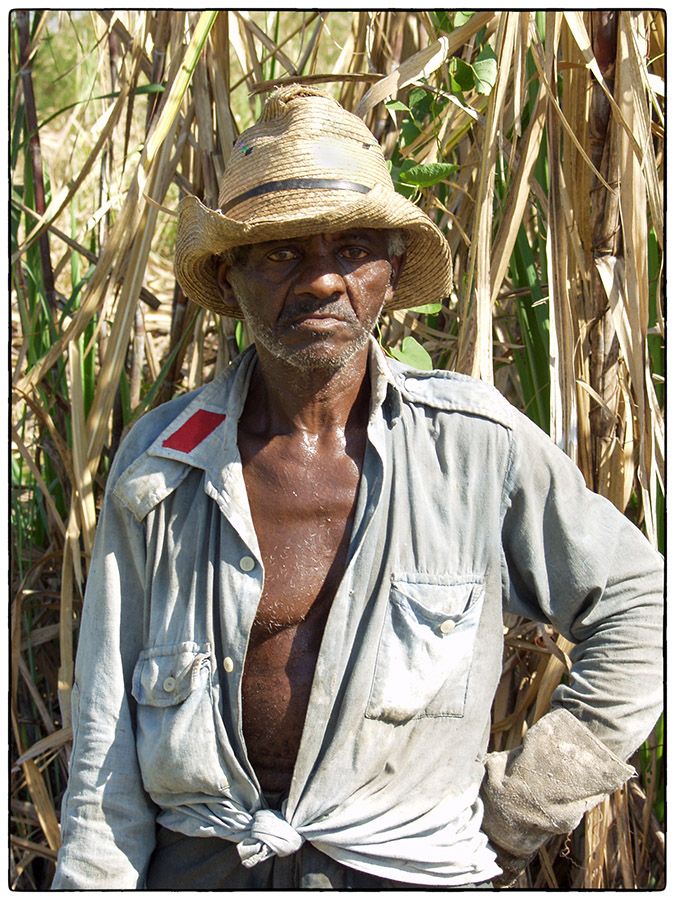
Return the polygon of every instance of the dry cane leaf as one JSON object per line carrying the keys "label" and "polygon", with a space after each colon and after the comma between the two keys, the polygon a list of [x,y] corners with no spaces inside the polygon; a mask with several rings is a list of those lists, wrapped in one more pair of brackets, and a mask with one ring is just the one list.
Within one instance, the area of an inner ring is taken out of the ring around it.
{"label": "dry cane leaf", "polygon": [[43,496],[47,509],[49,515],[56,527],[62,537],[65,537],[65,526],[56,506],[50,491],[45,482],[39,469],[32,458],[28,449],[25,445],[15,428],[12,425],[12,441],[16,446],[34,478]]}
{"label": "dry cane leaf", "polygon": [[87,464],[86,432],[83,389],[81,379],[81,355],[78,341],[71,341],[68,346],[68,358],[71,394],[71,410],[73,453],[73,487],[75,494],[72,501],[78,504],[81,529],[86,554],[90,555],[92,550],[96,523],[96,514],[91,470]]}
{"label": "dry cane leaf", "polygon": [[279,46],[264,33],[251,19],[247,12],[238,9],[235,14],[244,24],[245,28],[261,42],[269,51],[271,56],[277,59],[289,75],[296,75],[296,68],[292,62],[281,50]]}
{"label": "dry cane leaf", "polygon": [[[558,116],[562,125],[578,151],[599,181],[608,191],[612,191],[611,187],[605,180],[600,172],[596,168],[580,142],[569,122],[563,112],[551,86],[551,82],[547,75],[546,67],[541,59],[541,55],[538,51],[537,43],[533,40],[531,47],[533,51],[532,57],[538,70],[539,76],[549,95],[551,104]],[[547,15],[559,16],[559,13],[551,13]]]}
{"label": "dry cane leaf", "polygon": [[493,246],[491,265],[491,300],[493,304],[501,289],[522,220],[529,194],[529,183],[540,149],[540,143],[546,119],[546,94],[544,86],[540,84],[539,93],[534,113],[522,141],[524,147],[519,147],[520,159],[512,180],[501,225]]}
{"label": "dry cane leaf", "polygon": [[642,151],[634,135],[614,97],[606,84],[592,49],[592,44],[582,17],[582,13],[578,11],[565,10],[563,13],[572,34],[586,62],[587,67],[591,70],[598,83],[602,88],[609,101],[612,111],[630,139],[634,151],[638,159],[642,161]]}
{"label": "dry cane leaf", "polygon": [[28,789],[35,807],[36,812],[49,846],[53,850],[58,850],[60,843],[60,830],[52,800],[46,788],[44,779],[37,766],[31,759],[22,764]]}
{"label": "dry cane leaf", "polygon": [[[489,99],[480,169],[474,240],[470,261],[475,251],[475,286],[476,336],[470,370],[467,361],[462,362],[463,369],[475,377],[493,383],[492,332],[492,305],[490,259],[495,172],[497,160],[498,136],[507,90],[507,79],[503,76],[498,78]],[[500,17],[497,39],[498,63],[498,72],[510,72],[518,26],[518,13],[506,13]],[[470,272],[473,267],[470,262]]]}
{"label": "dry cane leaf", "polygon": [[33,854],[56,862],[57,855],[57,851],[48,848],[43,845],[15,835],[10,835],[10,841],[12,845],[29,851]]}
{"label": "dry cane leaf", "polygon": [[[48,791],[42,774],[33,760],[28,760],[22,764],[27,787],[37,816],[50,848],[55,851],[60,847],[60,830],[52,799]],[[21,749],[20,731],[15,714],[12,712],[11,719],[16,742]]]}
{"label": "dry cane leaf", "polygon": [[72,727],[65,727],[59,729],[39,740],[30,748],[19,757],[14,764],[16,767],[21,766],[26,761],[34,759],[46,752],[61,747],[72,740]]}

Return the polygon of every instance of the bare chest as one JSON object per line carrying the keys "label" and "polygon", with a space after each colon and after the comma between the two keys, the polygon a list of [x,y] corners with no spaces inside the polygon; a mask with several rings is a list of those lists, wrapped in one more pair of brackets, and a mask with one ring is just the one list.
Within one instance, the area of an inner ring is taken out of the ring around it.
{"label": "bare chest", "polygon": [[346,565],[359,477],[359,468],[347,454],[309,454],[280,442],[255,448],[240,441],[246,489],[265,570],[264,586],[251,632],[242,683],[243,725],[247,753],[264,789],[274,791],[288,790],[301,739],[319,650],[331,605]]}
{"label": "bare chest", "polygon": [[305,621],[316,604],[332,599],[344,571],[352,525],[360,471],[346,454],[323,457],[317,455],[280,453],[262,451],[244,462],[244,476],[253,520],[265,569],[265,583],[256,619],[256,627],[270,633]]}

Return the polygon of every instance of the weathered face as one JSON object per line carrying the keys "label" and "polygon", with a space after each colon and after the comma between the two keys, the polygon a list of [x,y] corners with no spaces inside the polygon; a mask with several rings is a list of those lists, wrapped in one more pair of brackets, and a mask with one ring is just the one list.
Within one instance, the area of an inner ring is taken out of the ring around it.
{"label": "weathered face", "polygon": [[392,299],[404,257],[389,255],[389,231],[373,229],[359,230],[272,241],[244,248],[232,265],[222,264],[219,271],[219,283],[228,303],[233,299],[238,303],[258,347],[263,347],[272,355],[302,369],[337,370],[365,346],[384,304]]}

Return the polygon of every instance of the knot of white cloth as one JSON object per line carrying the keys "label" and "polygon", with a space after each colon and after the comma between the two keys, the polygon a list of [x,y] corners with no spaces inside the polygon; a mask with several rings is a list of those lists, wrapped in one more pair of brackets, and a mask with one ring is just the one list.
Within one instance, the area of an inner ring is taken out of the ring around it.
{"label": "knot of white cloth", "polygon": [[280,812],[266,809],[256,811],[252,818],[250,830],[250,836],[244,839],[237,845],[242,864],[247,867],[251,867],[275,854],[282,857],[291,855],[300,849],[305,839],[284,819]]}

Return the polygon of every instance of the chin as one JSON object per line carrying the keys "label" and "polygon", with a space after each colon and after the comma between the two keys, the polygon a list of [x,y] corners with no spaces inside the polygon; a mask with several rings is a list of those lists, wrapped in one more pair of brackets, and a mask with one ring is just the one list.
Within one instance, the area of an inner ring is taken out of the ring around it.
{"label": "chin", "polygon": [[308,372],[312,371],[332,373],[344,367],[368,341],[358,342],[340,347],[331,347],[323,342],[317,342],[296,350],[286,348],[281,352],[274,354],[280,359],[297,369]]}

